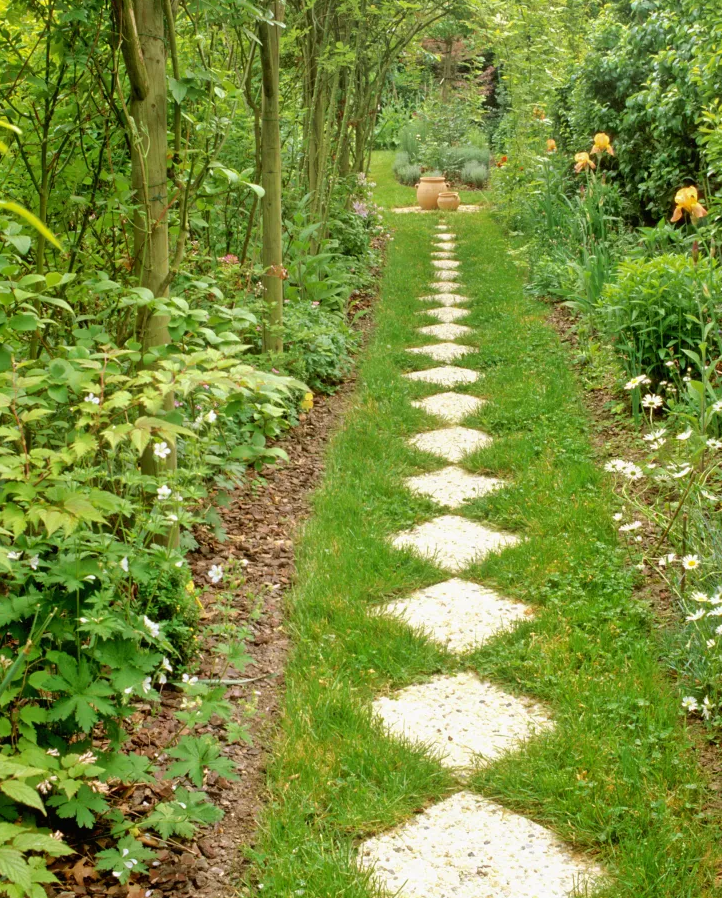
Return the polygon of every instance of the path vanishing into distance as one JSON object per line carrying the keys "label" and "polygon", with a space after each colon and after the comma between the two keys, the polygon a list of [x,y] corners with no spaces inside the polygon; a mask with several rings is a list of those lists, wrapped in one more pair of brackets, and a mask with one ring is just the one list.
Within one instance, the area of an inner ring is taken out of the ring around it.
{"label": "path vanishing into distance", "polygon": [[658,661],[659,647],[649,609],[634,596],[634,578],[616,537],[614,497],[589,448],[589,422],[564,347],[549,324],[545,305],[524,295],[512,248],[484,207],[463,213],[389,215],[392,233],[375,330],[362,363],[358,393],[330,449],[326,476],[299,548],[299,582],[291,601],[291,623],[296,649],[289,664],[284,727],[270,774],[271,793],[248,885],[255,895],[372,898],[621,898],[700,898],[710,877],[713,830],[694,801],[704,788],[672,687]]}

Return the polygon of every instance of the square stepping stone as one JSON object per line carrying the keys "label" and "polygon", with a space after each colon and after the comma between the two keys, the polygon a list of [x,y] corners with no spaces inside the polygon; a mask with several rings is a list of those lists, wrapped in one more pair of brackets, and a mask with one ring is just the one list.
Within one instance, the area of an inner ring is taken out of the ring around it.
{"label": "square stepping stone", "polygon": [[519,602],[513,602],[484,587],[472,582],[454,578],[415,592],[407,598],[390,603],[383,608],[384,613],[400,618],[414,628],[423,630],[435,641],[447,647],[450,651],[459,653],[471,650],[510,628],[516,623],[532,616],[531,608]]}
{"label": "square stepping stone", "polygon": [[457,245],[454,241],[447,241],[445,242],[438,242],[432,245],[432,249],[439,251],[444,251],[449,252],[455,250]]}
{"label": "square stepping stone", "polygon": [[471,414],[486,404],[486,400],[453,392],[444,392],[410,403],[415,407],[420,408],[430,414],[450,423],[459,423]]}
{"label": "square stepping stone", "polygon": [[454,294],[459,289],[460,285],[458,283],[454,283],[433,282],[429,286],[432,291],[442,294]]}
{"label": "square stepping stone", "polygon": [[405,351],[415,354],[425,354],[438,361],[452,361],[469,353],[475,352],[474,347],[466,346],[450,342],[445,342],[426,346],[409,348]]}
{"label": "square stepping stone", "polygon": [[406,479],[405,484],[412,492],[427,496],[440,504],[452,508],[457,507],[468,501],[487,494],[504,486],[503,481],[495,478],[479,475],[473,475],[454,465],[450,465],[440,470],[412,477]]}
{"label": "square stepping stone", "polygon": [[453,270],[443,270],[441,271],[435,271],[435,277],[437,282],[449,282],[458,281],[460,277],[460,272]]}
{"label": "square stepping stone", "polygon": [[473,673],[461,673],[453,676],[440,675],[425,683],[412,685],[390,696],[380,697],[373,702],[373,709],[392,734],[412,740],[440,753],[442,765],[465,772],[479,763],[488,763],[517,748],[526,740],[536,734],[553,728],[548,709],[531,699],[510,694],[494,684],[482,681]]}
{"label": "square stepping stone", "polygon": [[394,537],[392,543],[395,548],[402,549],[408,548],[438,564],[441,568],[454,572],[462,571],[474,561],[481,561],[488,555],[519,544],[521,539],[513,534],[496,531],[478,523],[456,515],[448,515],[440,516],[401,533]]}
{"label": "square stepping stone", "polygon": [[575,852],[552,831],[487,799],[469,792],[460,792],[409,820],[400,827],[363,843],[358,854],[361,869],[373,870],[377,881],[387,894],[403,898],[566,898],[591,892],[605,877],[604,870],[585,855]]}
{"label": "square stepping stone", "polygon": [[436,259],[432,259],[432,265],[435,269],[440,270],[449,270],[458,269],[461,264],[459,261],[455,261],[447,259],[442,260]]}
{"label": "square stepping stone", "polygon": [[432,259],[452,260],[455,258],[455,254],[453,252],[443,251],[432,251],[431,255]]}
{"label": "square stepping stone", "polygon": [[439,233],[435,235],[434,240],[437,242],[447,243],[450,242],[455,241],[455,235],[450,233]]}
{"label": "square stepping stone", "polygon": [[444,292],[437,295],[427,295],[419,297],[419,301],[439,304],[445,306],[451,306],[464,304],[470,302],[471,298],[455,293],[448,293]]}
{"label": "square stepping stone", "polygon": [[452,323],[469,315],[469,310],[448,306],[437,308],[425,310],[424,308],[423,313],[434,317],[443,323]]}
{"label": "square stepping stone", "polygon": [[480,376],[479,372],[455,366],[442,366],[426,370],[411,372],[404,375],[407,379],[437,384],[445,386],[452,386],[462,383],[472,383],[477,381]]}
{"label": "square stepping stone", "polygon": [[459,461],[472,452],[490,445],[492,441],[491,437],[477,430],[458,426],[421,433],[408,440],[409,444],[423,451],[428,452],[451,462]]}
{"label": "square stepping stone", "polygon": [[473,329],[464,325],[460,325],[451,323],[443,323],[445,324],[431,325],[417,329],[420,333],[437,338],[442,341],[452,341],[460,337],[469,335],[473,333]]}

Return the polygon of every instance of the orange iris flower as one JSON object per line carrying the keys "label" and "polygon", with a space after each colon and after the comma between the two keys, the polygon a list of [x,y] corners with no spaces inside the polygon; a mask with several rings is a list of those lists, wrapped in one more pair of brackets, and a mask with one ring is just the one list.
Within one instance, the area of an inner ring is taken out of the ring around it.
{"label": "orange iris flower", "polygon": [[594,144],[591,150],[591,153],[598,154],[602,154],[606,153],[613,156],[615,155],[609,136],[603,132],[598,132],[594,138]]}
{"label": "orange iris flower", "polygon": [[585,152],[580,152],[575,155],[575,172],[579,173],[587,168],[594,170],[596,169],[596,165],[591,159],[590,155]]}
{"label": "orange iris flower", "polygon": [[546,143],[547,148],[547,152],[550,153],[557,151],[557,145],[555,140],[550,138]]}
{"label": "orange iris flower", "polygon": [[679,221],[682,217],[684,212],[686,212],[696,219],[708,215],[707,210],[698,202],[698,193],[697,188],[693,186],[689,186],[681,189],[676,193],[675,198],[676,207],[671,220],[673,223]]}

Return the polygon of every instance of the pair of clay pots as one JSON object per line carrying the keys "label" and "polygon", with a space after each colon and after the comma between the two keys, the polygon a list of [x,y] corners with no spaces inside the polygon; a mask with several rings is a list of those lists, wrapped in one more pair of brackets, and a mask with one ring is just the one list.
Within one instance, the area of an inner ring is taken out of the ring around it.
{"label": "pair of clay pots", "polygon": [[440,176],[421,177],[417,189],[417,200],[420,207],[424,210],[442,209],[448,211],[455,211],[460,206],[460,199],[457,193],[446,190],[449,186],[444,178]]}

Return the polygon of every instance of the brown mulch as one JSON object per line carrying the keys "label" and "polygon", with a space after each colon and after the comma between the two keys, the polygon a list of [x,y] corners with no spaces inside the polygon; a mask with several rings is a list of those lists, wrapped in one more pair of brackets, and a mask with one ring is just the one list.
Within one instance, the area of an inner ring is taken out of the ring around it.
{"label": "brown mulch", "polygon": [[[121,886],[111,875],[95,871],[92,857],[100,849],[113,846],[115,840],[99,838],[96,831],[71,843],[78,853],[52,867],[62,884],[47,888],[49,898],[76,898],[80,896],[107,896],[111,898],[191,898],[228,898],[239,893],[234,888],[243,865],[242,848],[253,844],[258,815],[264,804],[266,767],[282,704],[284,668],[290,641],[284,625],[284,596],[295,580],[294,538],[309,512],[310,496],[321,480],[328,441],[342,421],[356,382],[354,373],[330,396],[315,396],[313,409],[276,445],[286,451],[289,461],[248,473],[245,482],[231,494],[228,504],[218,509],[225,535],[220,542],[209,528],[200,528],[194,533],[199,546],[188,558],[196,583],[208,585],[208,568],[217,564],[238,581],[230,609],[217,608],[215,600],[229,582],[204,591],[201,630],[225,621],[248,631],[247,652],[251,659],[241,672],[227,671],[224,678],[240,681],[228,687],[225,698],[233,704],[235,720],[244,724],[252,740],[226,746],[223,754],[231,759],[239,780],[230,781],[211,772],[203,788],[210,800],[226,812],[219,824],[200,830],[195,840],[162,842],[149,832],[140,839],[158,854],[147,875],[137,875],[129,885]],[[145,755],[162,767],[170,761],[164,751],[181,727],[175,716],[184,694],[166,686],[160,705],[138,705],[128,727],[132,734],[126,750]],[[174,785],[193,786],[181,779],[167,779],[113,793],[110,802],[131,818],[144,815],[157,801],[172,799]],[[367,312],[376,300],[371,293],[353,296],[351,310],[363,344],[373,326]],[[204,635],[197,676],[218,677],[208,651],[215,637]],[[195,732],[223,736],[223,721],[211,719],[208,726]]]}

